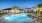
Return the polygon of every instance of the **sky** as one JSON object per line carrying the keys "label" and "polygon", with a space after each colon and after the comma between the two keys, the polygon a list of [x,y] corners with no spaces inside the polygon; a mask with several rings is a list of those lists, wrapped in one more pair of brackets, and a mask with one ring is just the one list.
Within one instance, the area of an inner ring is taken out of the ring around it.
{"label": "sky", "polygon": [[8,8],[12,8],[13,6],[17,6],[21,9],[27,8],[31,8],[37,5],[38,4],[42,3],[42,0],[0,0],[0,10],[3,9]]}

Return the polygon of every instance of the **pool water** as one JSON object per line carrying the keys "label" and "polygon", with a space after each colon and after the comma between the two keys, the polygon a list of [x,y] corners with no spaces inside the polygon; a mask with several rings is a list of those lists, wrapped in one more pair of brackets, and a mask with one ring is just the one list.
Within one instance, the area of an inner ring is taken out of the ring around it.
{"label": "pool water", "polygon": [[26,16],[28,14],[26,13],[22,13],[20,14],[7,14],[3,17],[5,20],[12,21],[24,21],[31,20],[33,19]]}

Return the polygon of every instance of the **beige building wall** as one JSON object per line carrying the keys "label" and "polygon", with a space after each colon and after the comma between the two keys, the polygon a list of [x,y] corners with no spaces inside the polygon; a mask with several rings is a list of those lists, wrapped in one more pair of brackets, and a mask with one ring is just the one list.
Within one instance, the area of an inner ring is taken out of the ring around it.
{"label": "beige building wall", "polygon": [[8,10],[8,13],[20,13],[20,10]]}

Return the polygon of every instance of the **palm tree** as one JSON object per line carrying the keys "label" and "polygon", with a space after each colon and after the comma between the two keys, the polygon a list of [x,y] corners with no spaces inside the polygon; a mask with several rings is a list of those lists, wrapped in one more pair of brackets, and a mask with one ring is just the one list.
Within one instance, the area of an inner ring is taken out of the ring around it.
{"label": "palm tree", "polygon": [[37,5],[39,9],[40,8],[42,7],[42,4],[39,4]]}
{"label": "palm tree", "polygon": [[[35,12],[39,10],[40,12],[40,14],[42,14],[42,4],[38,4],[35,8],[34,12],[35,10]],[[36,16],[38,21],[40,20],[40,23],[42,23],[41,20],[42,22],[42,15],[38,15],[38,14],[34,16]],[[38,11],[38,13],[39,13],[39,12]]]}
{"label": "palm tree", "polygon": [[42,4],[38,4],[38,5],[33,8],[35,8],[34,11],[35,12],[38,10],[42,11]]}

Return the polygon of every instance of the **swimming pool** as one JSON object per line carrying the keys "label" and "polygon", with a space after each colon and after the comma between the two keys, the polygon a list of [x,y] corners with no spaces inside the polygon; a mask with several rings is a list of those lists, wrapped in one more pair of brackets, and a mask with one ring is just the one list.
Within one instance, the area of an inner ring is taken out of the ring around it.
{"label": "swimming pool", "polygon": [[20,14],[5,14],[7,15],[3,16],[3,19],[10,21],[24,21],[31,20],[33,19],[26,16],[28,14],[26,13],[22,13]]}

